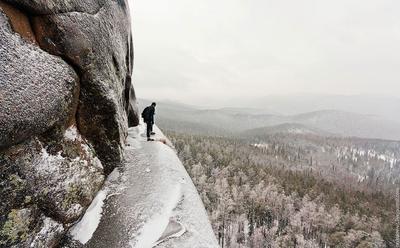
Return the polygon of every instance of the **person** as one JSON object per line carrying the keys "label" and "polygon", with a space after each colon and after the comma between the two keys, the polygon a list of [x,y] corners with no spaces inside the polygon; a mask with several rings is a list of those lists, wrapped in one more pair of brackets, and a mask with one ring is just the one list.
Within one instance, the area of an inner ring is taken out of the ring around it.
{"label": "person", "polygon": [[146,132],[148,142],[154,140],[150,138],[150,136],[156,134],[153,132],[154,118],[156,103],[154,102],[149,106],[148,106],[144,109],[142,113],[142,117],[144,121],[146,124]]}

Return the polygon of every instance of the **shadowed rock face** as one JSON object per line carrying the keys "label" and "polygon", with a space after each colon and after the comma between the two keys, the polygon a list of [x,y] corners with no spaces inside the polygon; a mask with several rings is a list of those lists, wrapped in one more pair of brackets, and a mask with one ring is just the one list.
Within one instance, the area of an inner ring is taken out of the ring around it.
{"label": "shadowed rock face", "polygon": [[104,174],[108,174],[122,159],[122,150],[127,134],[128,126],[138,125],[138,118],[135,94],[132,84],[133,47],[128,6],[126,0],[0,0],[0,199],[0,247],[56,247],[71,225],[81,217],[87,207],[91,202],[104,181]]}
{"label": "shadowed rock face", "polygon": [[120,161],[122,156],[121,147],[127,134],[128,123],[136,126],[138,122],[136,111],[132,104],[135,100],[135,96],[131,81],[132,60],[133,52],[130,29],[129,11],[124,1],[106,1],[97,11],[60,13],[49,15],[33,16],[32,21],[37,40],[42,48],[51,53],[62,57],[72,65],[80,75],[80,84],[81,88],[79,108],[77,118],[77,123],[80,131],[93,145],[100,158],[106,165],[105,169],[107,173],[113,168],[112,164]]}
{"label": "shadowed rock face", "polygon": [[35,36],[31,27],[29,19],[23,12],[9,4],[0,1],[0,6],[2,10],[7,16],[14,32],[18,33],[20,35],[25,39],[35,44],[37,44]]}
{"label": "shadowed rock face", "polygon": [[[94,14],[98,12],[100,8],[102,8],[105,2],[110,2],[107,0],[48,0],[4,0],[17,7],[25,9],[29,12],[33,13],[36,15],[42,15],[62,13],[73,12],[78,12],[90,14]],[[124,0],[121,1],[125,4]]]}

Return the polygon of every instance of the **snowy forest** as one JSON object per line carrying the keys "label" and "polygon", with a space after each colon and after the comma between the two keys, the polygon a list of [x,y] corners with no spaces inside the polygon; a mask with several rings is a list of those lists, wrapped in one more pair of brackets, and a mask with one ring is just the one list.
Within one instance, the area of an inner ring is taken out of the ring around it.
{"label": "snowy forest", "polygon": [[323,137],[317,135],[288,133],[272,134],[255,137],[217,137],[165,131],[174,144],[179,156],[195,184],[206,208],[220,247],[341,247],[395,247],[395,187],[400,186],[398,175],[400,171],[400,142],[367,139]]}

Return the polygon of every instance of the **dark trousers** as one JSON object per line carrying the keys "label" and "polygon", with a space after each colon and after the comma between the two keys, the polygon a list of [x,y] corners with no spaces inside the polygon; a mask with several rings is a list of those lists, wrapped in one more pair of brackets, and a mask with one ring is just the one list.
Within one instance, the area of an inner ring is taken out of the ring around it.
{"label": "dark trousers", "polygon": [[150,138],[151,133],[153,130],[153,123],[151,122],[146,122],[147,132],[146,130],[147,138]]}

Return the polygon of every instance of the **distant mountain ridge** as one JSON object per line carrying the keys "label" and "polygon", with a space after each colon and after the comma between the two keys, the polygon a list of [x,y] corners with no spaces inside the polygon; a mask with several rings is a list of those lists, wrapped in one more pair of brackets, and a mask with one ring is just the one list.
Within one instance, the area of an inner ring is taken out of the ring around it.
{"label": "distant mountain ridge", "polygon": [[324,109],[331,109],[369,115],[374,115],[389,120],[400,121],[400,98],[392,96],[370,95],[331,95],[309,94],[298,94],[294,95],[269,96],[243,101],[243,106],[268,106],[268,108],[283,114],[292,115],[308,112],[318,111]]}
{"label": "distant mountain ridge", "polygon": [[[156,119],[162,128],[164,127],[176,131],[193,131],[197,133],[210,134],[232,135],[255,129],[260,129],[256,131],[272,132],[274,130],[283,130],[291,125],[296,125],[301,130],[311,132],[315,132],[319,135],[353,136],[363,138],[371,138],[393,140],[400,140],[400,123],[395,121],[386,119],[375,115],[362,114],[339,110],[331,109],[320,110],[293,115],[285,115],[273,113],[269,110],[264,111],[259,109],[251,108],[234,108],[208,109],[176,103],[166,102],[159,102],[157,106],[156,115]],[[139,100],[139,105],[142,109],[151,101]]]}

